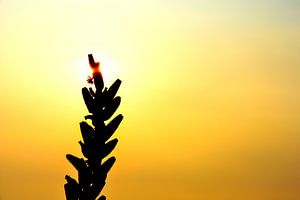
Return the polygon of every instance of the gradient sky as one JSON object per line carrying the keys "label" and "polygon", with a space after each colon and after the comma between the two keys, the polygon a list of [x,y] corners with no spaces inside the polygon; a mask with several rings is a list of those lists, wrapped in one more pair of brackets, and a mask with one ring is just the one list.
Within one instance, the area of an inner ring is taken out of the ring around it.
{"label": "gradient sky", "polygon": [[117,162],[109,174],[104,192],[110,200],[179,200],[183,199],[196,200],[296,200],[300,199],[300,12],[300,2],[296,0],[206,0],[167,0],[163,1],[113,0],[106,1],[98,0],[0,0],[0,114],[0,200],[28,199],[33,200],[64,200],[64,174],[76,176],[75,171],[65,158],[66,152],[81,156],[78,142],[80,138],[79,123],[87,112],[81,96],[81,87],[86,86],[84,82],[88,71],[87,53],[94,53],[101,62],[105,81],[109,86],[117,77],[124,81],[119,92],[123,99],[118,112],[126,116],[116,135],[120,141],[113,154],[117,157]]}

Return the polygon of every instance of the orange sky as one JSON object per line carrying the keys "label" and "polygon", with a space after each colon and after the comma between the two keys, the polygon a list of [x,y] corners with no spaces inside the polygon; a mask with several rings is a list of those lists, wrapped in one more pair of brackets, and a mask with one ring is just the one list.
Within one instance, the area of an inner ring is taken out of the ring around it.
{"label": "orange sky", "polygon": [[80,146],[76,143],[80,140],[79,123],[87,112],[81,96],[81,89],[87,74],[87,53],[94,53],[102,63],[105,81],[109,85],[117,78],[123,80],[119,93],[123,99],[119,111],[125,118],[116,134],[120,141],[113,154],[117,157],[117,162],[109,174],[104,192],[108,199],[139,200],[165,200],[198,199],[217,200],[261,200],[295,200],[300,198],[300,158],[299,154],[300,142],[300,78],[300,4],[294,0],[277,1],[265,0],[261,1],[231,0],[146,1],[128,0],[123,1],[79,0],[66,1],[18,0],[0,0],[0,87],[1,91],[0,116],[0,161],[0,199],[7,200],[24,199],[63,200],[64,196],[63,186],[65,173],[75,176],[75,171],[65,158],[66,153],[80,154]]}

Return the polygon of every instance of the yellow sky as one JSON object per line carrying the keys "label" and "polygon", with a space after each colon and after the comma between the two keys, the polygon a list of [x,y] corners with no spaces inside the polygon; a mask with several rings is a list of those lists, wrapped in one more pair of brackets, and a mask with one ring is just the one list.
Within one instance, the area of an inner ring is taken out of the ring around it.
{"label": "yellow sky", "polygon": [[299,188],[300,184],[300,92],[300,4],[294,0],[276,1],[217,0],[211,1],[196,0],[182,1],[139,1],[135,0],[117,1],[86,0],[42,1],[0,0],[0,87],[1,93],[0,114],[0,161],[0,199],[41,199],[45,200],[64,199],[63,187],[65,173],[75,176],[75,171],[65,158],[66,153],[81,154],[78,142],[80,138],[79,123],[87,112],[81,96],[81,87],[87,86],[83,81],[87,73],[83,69],[87,67],[87,53],[93,53],[104,63],[104,76],[108,85],[119,77],[123,82],[119,92],[123,100],[119,112],[126,116],[116,135],[119,139],[119,144],[114,152],[117,162],[108,177],[104,193],[111,200],[123,199],[164,200],[198,199],[217,200],[261,200],[295,200],[300,198]]}

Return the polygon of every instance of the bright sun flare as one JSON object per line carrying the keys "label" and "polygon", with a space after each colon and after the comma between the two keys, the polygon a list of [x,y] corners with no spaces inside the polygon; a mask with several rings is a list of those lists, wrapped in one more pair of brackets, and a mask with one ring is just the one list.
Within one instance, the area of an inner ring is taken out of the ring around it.
{"label": "bright sun flare", "polygon": [[[100,70],[103,76],[104,82],[106,86],[110,86],[115,80],[119,78],[119,72],[115,63],[114,64],[111,60],[104,56],[100,56],[92,54],[95,60],[95,62],[100,62]],[[87,81],[88,76],[92,76],[92,70],[89,65],[88,59],[87,56],[84,60],[80,61],[77,67],[78,71],[78,75],[80,82],[84,83],[88,82]]]}

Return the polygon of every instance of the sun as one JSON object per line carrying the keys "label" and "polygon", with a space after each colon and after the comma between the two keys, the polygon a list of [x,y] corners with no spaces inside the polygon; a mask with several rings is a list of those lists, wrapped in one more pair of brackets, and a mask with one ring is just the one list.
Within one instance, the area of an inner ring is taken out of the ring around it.
{"label": "sun", "polygon": [[[102,74],[105,86],[110,86],[115,80],[119,78],[119,71],[117,65],[112,60],[105,56],[101,55],[93,54],[93,55],[95,62],[100,62],[100,70]],[[87,82],[88,76],[92,76],[92,70],[89,65],[88,57],[86,55],[86,58],[78,62],[77,66],[78,76],[81,83],[86,84]]]}

